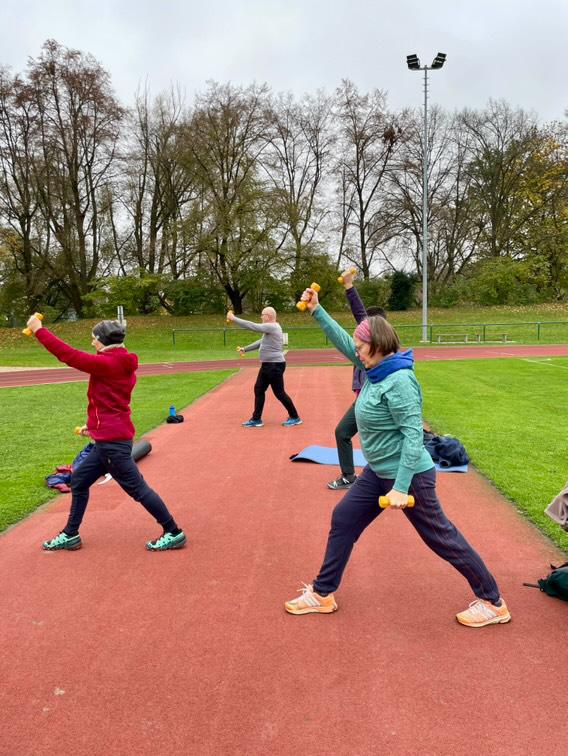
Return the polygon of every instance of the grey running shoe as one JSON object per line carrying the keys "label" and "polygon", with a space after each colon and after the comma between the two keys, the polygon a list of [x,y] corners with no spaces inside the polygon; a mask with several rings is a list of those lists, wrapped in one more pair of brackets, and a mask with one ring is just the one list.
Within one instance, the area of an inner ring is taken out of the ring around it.
{"label": "grey running shoe", "polygon": [[328,483],[327,485],[329,489],[333,490],[348,489],[352,486],[356,479],[356,477],[353,478],[353,480],[349,480],[347,477],[341,476],[335,480]]}

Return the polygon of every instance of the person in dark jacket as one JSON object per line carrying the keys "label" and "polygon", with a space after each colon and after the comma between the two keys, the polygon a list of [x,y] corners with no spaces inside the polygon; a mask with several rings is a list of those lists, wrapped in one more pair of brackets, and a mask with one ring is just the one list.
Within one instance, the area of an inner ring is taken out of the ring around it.
{"label": "person in dark jacket", "polygon": [[89,374],[87,420],[80,433],[92,438],[95,446],[81,465],[72,475],[70,486],[72,494],[71,508],[66,527],[56,536],[42,544],[47,551],[79,549],[82,543],[79,531],[88,502],[90,486],[101,476],[108,472],[127,493],[147,510],[163,528],[163,535],[145,544],[149,551],[160,551],[181,548],[186,542],[186,536],[178,526],[162,499],[145,481],[131,455],[135,429],[131,419],[130,399],[136,382],[138,357],[124,348],[125,328],[117,321],[105,320],[97,324],[92,330],[92,345],[96,351],[94,355],[75,349],[50,332],[37,317],[32,316],[26,324],[40,343],[59,360],[69,366]]}
{"label": "person in dark jacket", "polygon": [[[350,488],[356,479],[354,462],[352,438],[356,435],[358,431],[355,413],[355,403],[365,380],[365,372],[360,368],[355,366],[353,370],[352,389],[355,395],[355,399],[336,426],[335,435],[341,473],[339,477],[329,482],[326,486],[332,490],[344,490]],[[343,284],[346,291],[346,296],[357,325],[369,316],[380,316],[386,319],[385,309],[377,306],[373,306],[366,309],[353,283],[353,272],[351,268],[342,274]]]}

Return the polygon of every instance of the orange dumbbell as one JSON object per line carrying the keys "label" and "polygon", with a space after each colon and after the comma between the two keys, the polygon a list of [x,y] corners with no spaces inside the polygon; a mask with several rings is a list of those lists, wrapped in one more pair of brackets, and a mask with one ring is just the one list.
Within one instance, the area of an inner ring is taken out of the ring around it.
{"label": "orange dumbbell", "polygon": [[[353,267],[349,269],[348,272],[353,276],[355,275],[357,271],[356,268]],[[343,284],[344,282],[344,280],[343,275],[340,275],[337,280],[338,280],[338,283]]]}
{"label": "orange dumbbell", "polygon": [[[390,499],[386,496],[380,496],[379,499],[379,505],[382,509],[386,508],[390,506]],[[408,496],[407,507],[414,507],[415,501],[413,496]]]}
{"label": "orange dumbbell", "polygon": [[[307,302],[303,300],[297,303],[296,306],[301,312],[304,312],[307,308]],[[321,289],[320,285],[314,282],[313,281],[309,288],[313,289],[315,292],[319,292]]]}
{"label": "orange dumbbell", "polygon": [[[31,336],[32,332],[30,328],[27,327],[22,330],[23,334],[27,336]],[[42,313],[41,313],[35,312],[37,313],[34,313],[33,317],[35,317],[42,321],[44,317]]]}

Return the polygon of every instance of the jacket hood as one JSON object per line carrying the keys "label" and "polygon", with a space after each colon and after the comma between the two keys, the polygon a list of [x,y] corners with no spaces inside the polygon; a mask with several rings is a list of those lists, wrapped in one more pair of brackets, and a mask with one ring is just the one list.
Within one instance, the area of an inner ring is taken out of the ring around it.
{"label": "jacket hood", "polygon": [[412,348],[408,350],[394,354],[384,359],[377,365],[366,371],[366,377],[372,383],[378,383],[389,375],[401,369],[413,369],[414,361],[413,352]]}
{"label": "jacket hood", "polygon": [[126,350],[126,348],[117,346],[116,348],[107,349],[99,351],[98,355],[107,359],[111,359],[119,365],[121,369],[127,372],[133,372],[137,370],[139,362],[138,357],[135,353],[131,353]]}

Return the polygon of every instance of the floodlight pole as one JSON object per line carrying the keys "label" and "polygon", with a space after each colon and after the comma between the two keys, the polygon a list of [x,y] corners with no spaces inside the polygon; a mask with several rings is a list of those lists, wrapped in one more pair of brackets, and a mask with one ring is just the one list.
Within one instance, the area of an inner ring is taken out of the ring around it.
{"label": "floodlight pole", "polygon": [[428,71],[432,69],[438,69],[442,67],[446,59],[446,55],[439,52],[430,66],[421,66],[417,54],[407,56],[407,65],[410,70],[424,70],[424,106],[423,129],[423,217],[422,282],[422,342],[428,342],[428,240],[428,188],[429,166],[428,121]]}
{"label": "floodlight pole", "polygon": [[428,342],[428,257],[427,253],[428,247],[428,187],[429,165],[428,132],[428,66],[424,66],[424,106],[423,129],[423,238],[422,263],[422,342]]}

